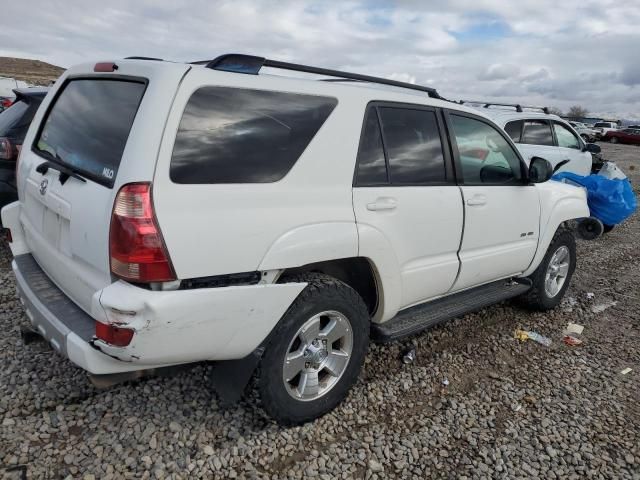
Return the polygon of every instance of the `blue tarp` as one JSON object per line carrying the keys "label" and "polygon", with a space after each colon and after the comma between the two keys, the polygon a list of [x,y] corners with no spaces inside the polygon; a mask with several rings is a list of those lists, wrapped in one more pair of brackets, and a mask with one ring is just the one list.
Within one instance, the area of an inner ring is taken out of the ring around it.
{"label": "blue tarp", "polygon": [[599,175],[593,175],[583,176],[568,172],[561,172],[552,176],[552,180],[560,181],[567,180],[567,183],[573,183],[585,187],[587,191],[587,200],[591,215],[599,219],[603,224],[612,226],[621,223],[631,215],[637,208],[637,200],[630,183],[628,179],[609,179]]}

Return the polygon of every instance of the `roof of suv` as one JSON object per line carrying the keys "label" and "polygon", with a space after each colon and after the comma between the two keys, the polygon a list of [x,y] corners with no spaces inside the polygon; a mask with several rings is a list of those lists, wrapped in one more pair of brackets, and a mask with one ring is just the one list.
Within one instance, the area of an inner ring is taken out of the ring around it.
{"label": "roof of suv", "polygon": [[526,111],[519,112],[512,110],[508,110],[505,108],[493,108],[475,107],[473,110],[480,111],[497,123],[503,125],[512,120],[529,119],[550,119],[567,122],[557,115],[533,111]]}

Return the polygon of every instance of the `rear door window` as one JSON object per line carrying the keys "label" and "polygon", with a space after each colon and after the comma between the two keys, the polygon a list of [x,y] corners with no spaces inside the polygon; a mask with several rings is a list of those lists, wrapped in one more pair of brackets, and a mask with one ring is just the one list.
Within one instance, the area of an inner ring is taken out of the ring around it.
{"label": "rear door window", "polygon": [[111,188],[114,182],[131,128],[146,87],[145,83],[138,81],[93,78],[93,79],[71,79],[62,89],[48,113],[34,144],[34,151],[45,159],[67,165],[96,182]]}
{"label": "rear door window", "polygon": [[187,184],[270,183],[282,179],[297,161],[337,104],[336,98],[302,94],[220,87],[202,87],[191,96],[184,111],[175,141],[170,168],[170,178],[174,183]]}
{"label": "rear door window", "polygon": [[549,123],[543,120],[526,120],[524,123],[524,129],[521,143],[528,144],[550,146],[554,146],[553,137]]}
{"label": "rear door window", "polygon": [[519,120],[520,121],[514,121],[510,122],[505,125],[505,131],[515,143],[520,143],[522,134],[523,125],[523,121]]}
{"label": "rear door window", "polygon": [[388,156],[390,183],[396,185],[405,185],[446,182],[445,165],[441,140],[435,111],[417,109],[380,107],[379,112],[381,120],[384,145]]}
{"label": "rear door window", "polygon": [[357,162],[356,184],[359,186],[370,186],[384,184],[388,184],[388,176],[378,116],[376,108],[369,108],[364,126],[362,139],[360,145]]}

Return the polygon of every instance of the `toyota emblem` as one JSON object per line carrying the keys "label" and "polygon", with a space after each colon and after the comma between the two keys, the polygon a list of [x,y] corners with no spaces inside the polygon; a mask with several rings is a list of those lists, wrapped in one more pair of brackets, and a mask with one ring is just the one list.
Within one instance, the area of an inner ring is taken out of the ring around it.
{"label": "toyota emblem", "polygon": [[45,195],[48,185],[48,178],[47,180],[46,178],[42,180],[40,184],[39,191],[41,195]]}

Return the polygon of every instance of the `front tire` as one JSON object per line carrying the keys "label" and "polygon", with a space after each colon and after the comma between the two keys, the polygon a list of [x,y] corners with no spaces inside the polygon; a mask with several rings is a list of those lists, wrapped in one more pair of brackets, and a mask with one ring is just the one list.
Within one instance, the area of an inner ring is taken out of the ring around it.
{"label": "front tire", "polygon": [[288,281],[308,282],[307,286],[287,311],[278,325],[261,361],[257,376],[257,386],[264,410],[281,425],[297,425],[316,419],[336,407],[347,395],[349,390],[357,379],[368,349],[370,320],[366,305],[357,292],[344,283],[330,276],[315,273],[293,278]]}
{"label": "front tire", "polygon": [[615,144],[619,143],[618,142],[618,138],[616,137],[611,137],[610,142],[610,143]]}
{"label": "front tire", "polygon": [[520,299],[525,306],[534,310],[545,311],[555,308],[561,301],[570,283],[576,264],[576,248],[574,234],[568,229],[558,229],[540,265],[529,278],[532,282],[532,288]]}

